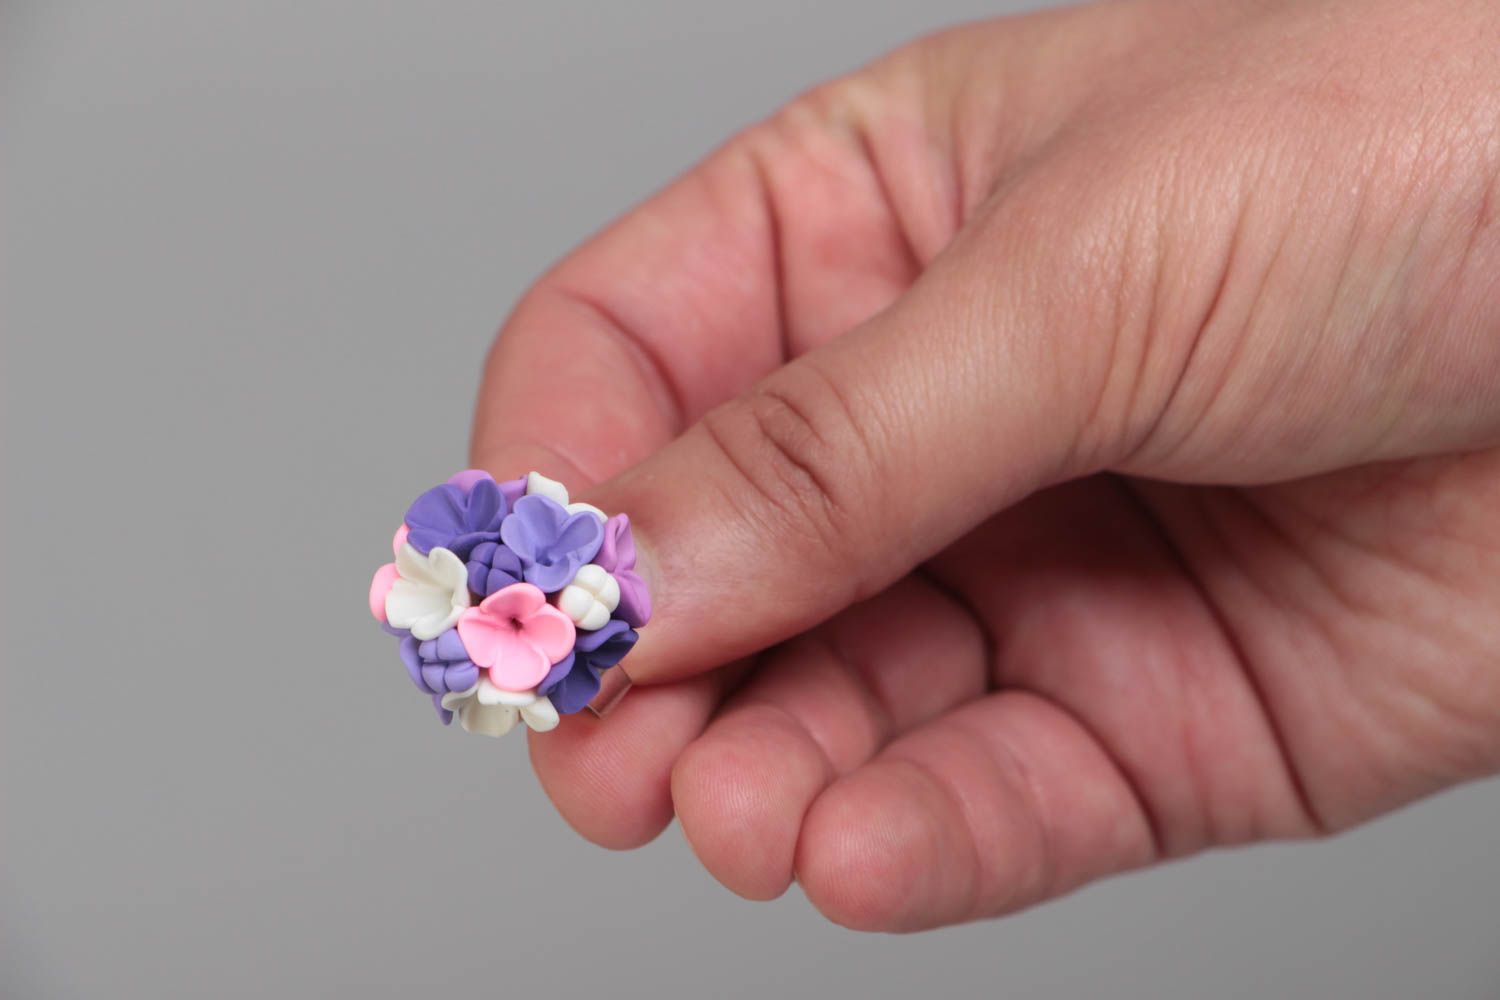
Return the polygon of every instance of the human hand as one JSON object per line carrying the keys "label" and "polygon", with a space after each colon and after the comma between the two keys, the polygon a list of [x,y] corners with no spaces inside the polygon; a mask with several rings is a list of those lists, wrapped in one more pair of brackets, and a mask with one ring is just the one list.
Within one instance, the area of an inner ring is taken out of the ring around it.
{"label": "human hand", "polygon": [[536,771],[563,816],[586,837],[616,849],[647,843],[676,816],[703,865],[734,892],[771,899],[795,880],[829,918],[860,929],[916,929],[1006,912],[1122,870],[1220,845],[1331,832],[1500,765],[1500,12],[1487,2],[1204,3],[1140,0],[970,26],[919,42],[808,95],[744,134],[557,266],[520,303],[493,349],[478,409],[473,461],[503,477],[534,467],[631,516],[657,611],[628,665],[639,685],[605,721],[577,715],[530,743]]}

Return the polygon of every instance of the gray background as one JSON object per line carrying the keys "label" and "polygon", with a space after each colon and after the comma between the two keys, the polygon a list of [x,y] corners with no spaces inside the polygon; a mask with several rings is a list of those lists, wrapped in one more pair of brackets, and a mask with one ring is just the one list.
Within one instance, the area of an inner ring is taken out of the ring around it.
{"label": "gray background", "polygon": [[793,93],[930,27],[1007,8],[962,0],[599,4],[20,3],[2,0],[0,26],[7,622],[3,677],[3,892],[0,897],[0,996],[29,997],[419,996],[454,987],[470,995],[630,993],[668,996],[1500,997],[1500,783],[1470,786],[1329,843],[1241,850],[1112,881],[1017,918],[906,938],[859,936],[825,924],[795,891],[776,905],[742,903],[701,873],[675,828],[642,852],[613,855],[580,842],[550,810],[531,777],[520,738],[496,745],[436,727],[363,607],[369,572],[384,559],[392,521],[417,487],[461,465],[476,372],[492,330],[529,279],[593,228]]}

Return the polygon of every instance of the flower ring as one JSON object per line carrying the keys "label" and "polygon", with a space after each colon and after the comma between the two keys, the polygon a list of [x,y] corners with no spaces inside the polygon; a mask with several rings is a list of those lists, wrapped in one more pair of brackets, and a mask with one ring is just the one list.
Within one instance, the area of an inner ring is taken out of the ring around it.
{"label": "flower ring", "polygon": [[564,485],[536,472],[501,482],[481,470],[466,470],[424,493],[410,506],[392,541],[395,560],[377,569],[368,594],[371,612],[384,629],[398,638],[400,656],[414,685],[429,698],[445,726],[456,716],[465,731],[500,737],[521,722],[537,733],[552,730],[564,716],[589,708],[601,715],[630,684],[619,663],[632,650],[652,611],[646,583],[635,570],[636,553],[628,516],[609,516],[592,505],[572,501]]}

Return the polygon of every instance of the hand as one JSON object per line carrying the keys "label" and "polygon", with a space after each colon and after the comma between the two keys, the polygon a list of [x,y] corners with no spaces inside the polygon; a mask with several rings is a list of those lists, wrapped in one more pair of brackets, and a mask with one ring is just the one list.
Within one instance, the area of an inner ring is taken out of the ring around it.
{"label": "hand", "polygon": [[919,42],[808,95],[744,134],[557,266],[523,299],[496,342],[479,404],[473,459],[502,477],[532,468],[591,489],[585,499],[631,514],[658,610],[629,664],[639,685],[605,721],[577,715],[531,743],[534,767],[557,808],[582,835],[611,848],[644,844],[676,816],[703,865],[737,894],[771,899],[796,881],[830,919],[858,928],[910,930],[1008,912],[1108,874],[1220,845],[1333,832],[1500,764],[1500,14],[1491,2],[1180,3],[1144,0],[969,26]]}

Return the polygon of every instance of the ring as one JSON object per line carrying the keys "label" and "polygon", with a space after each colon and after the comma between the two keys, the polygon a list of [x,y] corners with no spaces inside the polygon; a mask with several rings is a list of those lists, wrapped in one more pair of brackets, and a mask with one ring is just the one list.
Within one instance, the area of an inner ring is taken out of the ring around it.
{"label": "ring", "polygon": [[620,665],[652,614],[649,590],[635,570],[636,552],[627,515],[609,516],[591,504],[571,502],[565,486],[536,472],[500,483],[483,470],[466,470],[422,494],[411,504],[393,539],[394,560],[376,570],[369,592],[370,610],[385,631],[399,638],[399,654],[414,685],[429,696],[444,726],[456,716],[465,731],[501,737],[520,721],[539,733],[554,729],[564,716],[589,708],[601,716],[623,697],[631,682]]}

